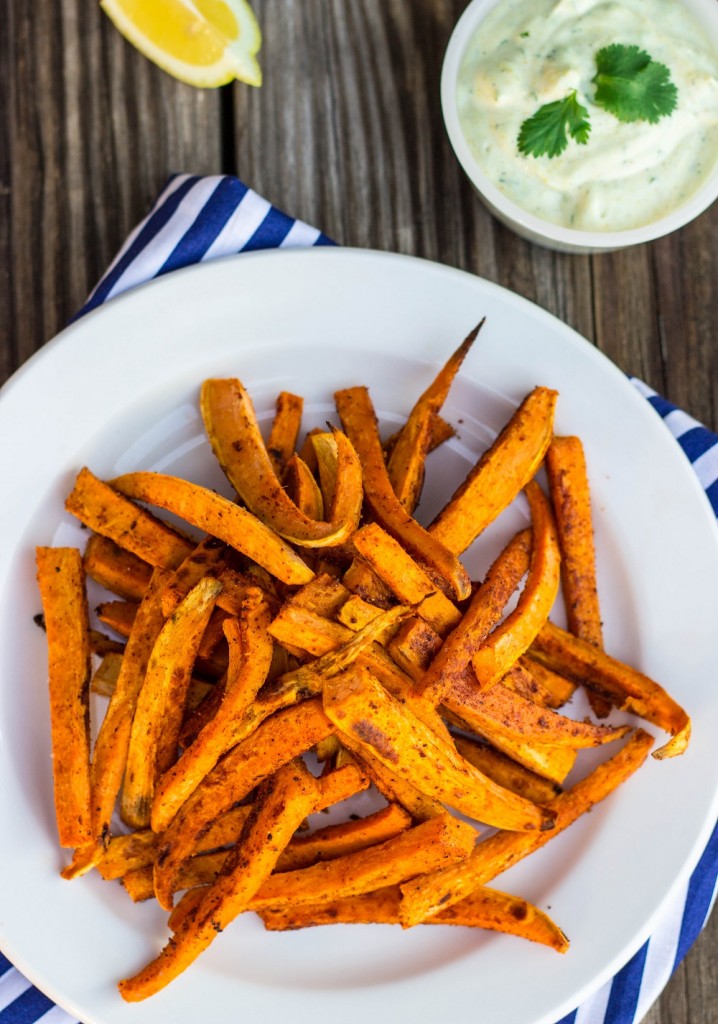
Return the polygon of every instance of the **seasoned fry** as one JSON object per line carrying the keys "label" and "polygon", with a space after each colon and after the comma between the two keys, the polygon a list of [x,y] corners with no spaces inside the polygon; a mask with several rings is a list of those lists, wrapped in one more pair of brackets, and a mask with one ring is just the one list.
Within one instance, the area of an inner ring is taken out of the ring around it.
{"label": "seasoned fry", "polygon": [[431,445],[433,424],[447,396],[454,379],[483,324],[483,319],[469,334],[414,405],[404,426],[393,443],[387,465],[388,474],[393,489],[402,506],[411,514],[418,503],[424,479],[425,469],[425,460]]}
{"label": "seasoned fry", "polygon": [[95,744],[91,767],[91,820],[92,835],[90,845],[78,850],[72,864],[62,873],[65,878],[74,877],[90,869],[100,858],[109,838],[110,822],[125,770],[135,709],[155,643],[164,623],[161,606],[161,597],[169,575],[167,570],[155,569],[137,613],[120,665],[117,682]]}
{"label": "seasoned fry", "polygon": [[[514,935],[546,945],[562,953],[567,951],[569,944],[567,938],[550,917],[526,900],[492,889],[481,887],[469,896],[421,923],[452,925],[486,929]],[[280,931],[330,924],[400,924],[399,912],[401,893],[399,886],[394,885],[357,896],[287,907],[270,908],[257,911],[267,930]]]}
{"label": "seasoned fry", "polygon": [[295,836],[277,862],[276,871],[298,870],[318,862],[353,853],[384,842],[404,832],[412,823],[411,817],[399,804],[392,803],[368,816],[358,819],[327,826],[308,835]]}
{"label": "seasoned fry", "polygon": [[62,847],[81,847],[92,839],[91,814],[90,751],[88,702],[90,675],[89,625],[85,581],[80,552],[73,548],[37,547],[36,552],[37,579],[41,597],[48,644],[48,664],[54,800],[59,842]]}
{"label": "seasoned fry", "polygon": [[224,566],[226,547],[211,536],[207,536],[196,546],[180,564],[167,582],[162,600],[163,613],[167,618],[171,615],[193,587],[206,575],[218,578]]}
{"label": "seasoned fry", "polygon": [[[590,492],[584,450],[580,438],[574,436],[554,437],[546,453],[546,467],[551,498],[554,509],[562,560],[561,572],[564,602],[570,632],[598,647],[603,647],[602,625],[596,578],[596,563]],[[611,703],[589,689],[588,696],[593,712],[599,717],[605,717],[611,709]]]}
{"label": "seasoned fry", "polygon": [[432,865],[449,864],[464,861],[474,848],[477,832],[469,825],[446,813],[415,826],[380,844],[299,870],[275,874],[266,880],[248,906],[257,911],[268,907],[317,901],[322,898],[339,898],[366,892],[432,871]]}
{"label": "seasoned fry", "polygon": [[93,475],[89,469],[83,468],[77,476],[73,489],[65,503],[66,509],[92,530],[112,540],[117,544],[153,566],[164,568],[175,568],[193,550],[194,545],[164,523],[139,507]]}
{"label": "seasoned fry", "polygon": [[275,414],[267,441],[267,451],[276,476],[281,480],[288,464],[294,453],[301,424],[303,409],[303,398],[287,391],[281,391],[277,396]]}
{"label": "seasoned fry", "polygon": [[528,648],[541,627],[546,621],[557,596],[560,578],[560,556],[556,531],[551,509],[538,484],[532,481],[526,485],[525,492],[530,505],[532,521],[532,540],[531,559],[526,582],[515,609],[490,635],[473,655],[471,661],[480,686],[484,689],[492,687]]}
{"label": "seasoned fry", "polygon": [[369,524],[355,533],[353,543],[356,550],[402,603],[416,606],[416,614],[430,624],[443,637],[462,620],[458,607],[432,584],[430,577],[402,547],[397,541],[376,524]]}
{"label": "seasoned fry", "polygon": [[509,599],[517,587],[528,568],[531,534],[527,530],[519,533],[510,541],[491,566],[484,582],[475,593],[460,623],[446,639],[423,677],[421,684],[422,692],[430,699],[439,702],[443,694],[450,691],[455,678],[462,678],[473,654],[477,652],[499,620]]}
{"label": "seasoned fry", "polygon": [[653,742],[653,738],[641,730],[636,730],[621,750],[570,789],[558,795],[547,805],[555,815],[555,826],[550,832],[515,832],[501,831],[482,841],[462,864],[402,885],[401,921],[404,927],[415,925],[455,904],[543,845],[612,792],[636,771],[645,760]]}
{"label": "seasoned fry", "polygon": [[465,551],[484,529],[506,508],[533,477],[541,463],[552,437],[553,421],[557,392],[543,387],[537,387],[525,399],[491,446],[482,456],[447,504],[429,527],[430,534],[456,554]]}
{"label": "seasoned fry", "polygon": [[457,750],[462,757],[500,785],[538,804],[545,804],[560,792],[560,786],[540,776],[484,742],[454,734],[454,740]]}
{"label": "seasoned fry", "polygon": [[211,577],[206,577],[197,584],[162,628],[152,649],[143,683],[136,699],[136,707],[131,729],[121,803],[123,820],[132,827],[143,828],[149,824],[152,801],[157,780],[175,759],[185,700],[196,652],[221,585]]}
{"label": "seasoned fry", "polygon": [[262,592],[256,588],[248,592],[239,620],[229,618],[225,623],[225,634],[229,643],[230,657],[226,683],[223,689],[222,700],[214,716],[207,723],[193,743],[184,751],[178,761],[170,767],[157,783],[152,808],[151,821],[154,832],[161,832],[165,830],[179,808],[233,743],[235,722],[241,719],[266,679],[272,661],[273,645],[267,629],[272,614]]}
{"label": "seasoned fry", "polygon": [[451,742],[447,742],[421,722],[408,707],[391,697],[367,671],[355,666],[352,670],[325,682],[323,699],[326,713],[341,734],[357,740],[386,766],[425,793],[475,819],[492,825],[520,830],[551,828],[551,816],[532,803],[497,785],[458,755]]}
{"label": "seasoned fry", "polygon": [[359,456],[362,468],[365,500],[377,521],[415,557],[436,574],[438,583],[460,601],[469,596],[471,585],[465,570],[453,553],[442,543],[430,535],[406,511],[394,493],[384,461],[375,412],[366,388],[351,388],[335,393],[335,400],[342,423]]}
{"label": "seasoned fry", "polygon": [[235,379],[205,381],[202,388],[200,404],[206,430],[215,455],[229,481],[247,506],[261,522],[272,528],[280,536],[302,546],[319,547],[339,544],[349,538],[358,524],[362,500],[361,469],[355,451],[345,436],[336,431],[333,440],[336,450],[336,483],[329,511],[329,522],[318,522],[306,516],[291,500],[279,482],[264,444],[251,400],[241,382]]}
{"label": "seasoned fry", "polygon": [[557,671],[592,688],[622,710],[631,711],[668,732],[673,738],[652,754],[660,759],[679,755],[684,752],[690,739],[691,723],[688,715],[659,684],[644,674],[613,658],[593,645],[572,635],[549,622],[541,629],[532,646],[532,653]]}
{"label": "seasoned fry", "polygon": [[[308,582],[313,576],[312,572],[295,552],[274,533],[249,512],[233,502],[203,487],[165,474],[146,472],[138,472],[124,475],[112,481],[112,488],[130,498],[163,508],[248,556],[282,582],[294,585]],[[185,550],[178,562],[191,552]]]}
{"label": "seasoned fry", "polygon": [[92,534],[88,540],[83,557],[83,565],[86,575],[119,597],[131,601],[140,601],[148,587],[153,567],[132,553],[120,547],[112,540],[99,534]]}

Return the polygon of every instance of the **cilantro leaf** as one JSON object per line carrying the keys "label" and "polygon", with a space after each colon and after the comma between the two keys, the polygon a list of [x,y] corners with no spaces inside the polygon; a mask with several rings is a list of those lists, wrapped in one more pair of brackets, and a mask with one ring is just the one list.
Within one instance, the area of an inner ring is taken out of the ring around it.
{"label": "cilantro leaf", "polygon": [[654,123],[674,110],[677,102],[677,89],[670,77],[670,71],[664,64],[654,61],[650,55],[635,45],[613,44],[596,51],[597,73],[592,81],[597,85],[594,101],[623,122],[632,122],[642,120]]}
{"label": "cilantro leaf", "polygon": [[588,118],[588,110],[578,102],[576,90],[574,90],[563,99],[542,105],[533,116],[523,121],[518,138],[518,150],[525,155],[556,157],[564,151],[568,144],[567,132],[577,143],[584,144],[588,141],[590,126]]}

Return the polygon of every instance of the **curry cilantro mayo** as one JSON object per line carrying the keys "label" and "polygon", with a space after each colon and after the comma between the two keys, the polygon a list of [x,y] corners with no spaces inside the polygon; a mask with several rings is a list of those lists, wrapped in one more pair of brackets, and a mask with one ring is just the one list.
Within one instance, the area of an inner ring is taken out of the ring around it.
{"label": "curry cilantro mayo", "polygon": [[[718,56],[700,25],[678,0],[500,0],[476,29],[462,58],[457,83],[457,107],[462,130],[481,171],[510,199],[529,213],[562,226],[588,231],[615,231],[639,227],[659,219],[685,203],[702,185],[718,159]],[[607,47],[639,49],[667,68],[676,95],[670,114],[655,120],[623,121],[596,101],[597,54]],[[561,152],[553,156],[521,153],[518,140],[525,123],[549,104],[557,104],[574,95],[590,127],[580,144],[570,138]]]}

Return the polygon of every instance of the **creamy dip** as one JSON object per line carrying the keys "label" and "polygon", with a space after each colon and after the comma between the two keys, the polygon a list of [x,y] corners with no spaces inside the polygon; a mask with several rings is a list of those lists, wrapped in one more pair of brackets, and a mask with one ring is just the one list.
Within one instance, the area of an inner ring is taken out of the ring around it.
{"label": "creamy dip", "polygon": [[[628,229],[651,223],[680,206],[701,186],[718,159],[718,57],[701,26],[678,0],[501,0],[475,31],[463,56],[457,82],[457,106],[462,130],[481,171],[508,197],[525,210],[547,221],[580,230],[605,231]],[[677,104],[673,113],[652,124],[643,121],[624,123],[593,102],[596,51],[613,43],[638,45],[656,61],[666,64],[677,90]],[[589,112],[591,131],[586,145],[571,140],[558,157],[522,155],[516,146],[521,124],[546,103],[563,99],[573,90]]]}

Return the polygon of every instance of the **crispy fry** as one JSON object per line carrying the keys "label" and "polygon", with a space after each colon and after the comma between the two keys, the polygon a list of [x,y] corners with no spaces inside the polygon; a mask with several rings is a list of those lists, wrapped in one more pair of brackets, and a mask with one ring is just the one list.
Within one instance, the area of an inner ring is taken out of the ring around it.
{"label": "crispy fry", "polygon": [[391,697],[367,671],[355,666],[352,670],[325,682],[323,698],[326,713],[341,734],[357,740],[386,766],[425,793],[475,819],[492,825],[520,830],[551,828],[551,817],[539,807],[496,784],[459,756],[450,740],[446,741],[417,718],[409,708]]}
{"label": "crispy fry", "polygon": [[90,869],[101,857],[110,834],[110,822],[125,770],[132,726],[138,696],[142,687],[153,647],[164,624],[161,606],[161,596],[169,575],[167,570],[155,569],[137,613],[125,651],[121,659],[117,682],[95,744],[91,767],[91,823],[92,833],[90,845],[78,850],[72,864],[62,873],[65,878],[75,877]]}
{"label": "crispy fry", "polygon": [[[514,935],[546,945],[562,953],[567,951],[569,943],[565,935],[549,916],[527,901],[497,890],[481,887],[467,898],[421,923],[453,925],[486,929]],[[400,924],[401,889],[395,885],[357,896],[324,901],[320,903],[266,909],[257,911],[267,930],[280,931],[330,924]]]}
{"label": "crispy fry", "polygon": [[413,617],[401,625],[387,645],[388,652],[397,665],[423,688],[426,670],[436,656],[442,645],[442,639],[425,621]]}
{"label": "crispy fry", "polygon": [[297,442],[303,410],[303,398],[286,391],[282,391],[277,395],[275,414],[267,441],[267,451],[276,476],[281,479],[294,452]]}
{"label": "crispy fry", "polygon": [[66,509],[92,530],[108,538],[146,562],[159,568],[175,568],[193,549],[193,543],[97,478],[87,468],[83,468],[77,476],[74,487],[65,503]]}
{"label": "crispy fry", "polygon": [[131,601],[140,601],[148,587],[153,567],[142,559],[120,547],[112,540],[99,534],[92,534],[88,540],[83,557],[83,563],[85,574],[119,597]]}
{"label": "crispy fry", "polygon": [[414,925],[455,904],[543,845],[612,792],[636,771],[644,761],[653,742],[652,737],[638,729],[619,752],[570,789],[559,795],[547,805],[556,816],[553,830],[545,832],[517,833],[501,831],[481,842],[462,864],[401,885],[403,897],[399,915],[405,928]]}
{"label": "crispy fry", "polygon": [[471,587],[468,575],[454,554],[442,543],[430,535],[408,514],[395,495],[386,469],[374,410],[366,388],[349,388],[335,393],[335,400],[342,423],[359,456],[363,472],[365,500],[378,522],[414,556],[436,574],[438,583],[460,600],[469,596]]}
{"label": "crispy fry", "polygon": [[89,626],[85,581],[80,552],[73,548],[37,547],[36,552],[37,579],[41,597],[48,644],[48,668],[54,799],[59,842],[62,847],[80,847],[92,839],[91,816],[90,752],[88,701],[90,676]]}
{"label": "crispy fry", "polygon": [[613,658],[593,645],[572,635],[549,622],[541,629],[532,646],[532,654],[561,673],[594,689],[617,707],[634,713],[669,733],[673,738],[652,754],[660,759],[684,753],[690,738],[691,722],[687,714],[659,684],[641,672]]}
{"label": "crispy fry", "polygon": [[[91,692],[111,699],[115,691],[121,668],[124,651],[110,651],[103,656],[100,664],[93,674],[91,681]],[[186,707],[189,714],[209,695],[221,688],[220,684],[209,683],[193,676],[190,681],[187,696]]]}
{"label": "crispy fry", "polygon": [[187,967],[246,906],[273,869],[279,856],[300,823],[311,811],[316,801],[316,782],[300,762],[293,762],[282,769],[263,785],[235,852],[226,862],[222,874],[205,892],[202,899],[155,960],[132,978],[120,982],[118,988],[126,1001],[139,1001],[163,988]]}
{"label": "crispy fry", "polygon": [[[534,658],[528,653],[519,658],[516,665],[525,672],[529,674],[541,693],[541,702],[546,706],[556,709],[562,707],[570,698],[575,690],[575,684],[570,680],[549,669]],[[535,695],[533,699],[538,700]]]}
{"label": "crispy fry", "polygon": [[217,579],[223,567],[226,547],[214,537],[206,536],[177,567],[167,582],[162,600],[163,613],[167,618],[171,615],[193,587],[207,574]]}
{"label": "crispy fry", "polygon": [[279,482],[264,444],[251,400],[240,381],[235,379],[211,379],[203,383],[200,404],[206,430],[215,455],[229,481],[247,506],[261,522],[272,528],[280,536],[302,546],[317,547],[336,545],[348,539],[357,526],[362,503],[361,470],[355,451],[346,437],[338,432],[333,436],[337,462],[335,487],[330,507],[325,501],[330,517],[329,522],[319,522],[308,517],[293,503]]}
{"label": "crispy fry", "polygon": [[405,831],[412,823],[411,816],[396,803],[392,803],[368,816],[358,819],[327,826],[307,835],[295,836],[278,860],[275,870],[280,872],[308,867],[315,863],[352,853],[386,841]]}
{"label": "crispy fry", "polygon": [[408,780],[390,769],[364,744],[346,734],[341,737],[342,744],[355,755],[356,759],[364,768],[375,787],[389,802],[400,804],[411,816],[417,822],[425,821],[444,813],[445,809],[442,803],[420,791]]}
{"label": "crispy fry", "polygon": [[463,701],[447,695],[442,710],[448,721],[484,739],[499,750],[528,769],[549,780],[559,784],[563,782],[574,766],[577,754],[576,749],[563,746],[549,745],[512,736],[499,728],[483,714],[474,714],[472,704],[475,685],[467,672],[467,683],[470,693]]}
{"label": "crispy fry", "polygon": [[431,865],[462,862],[474,848],[476,833],[470,825],[446,813],[415,826],[380,844],[299,870],[279,873],[266,880],[248,906],[256,911],[272,906],[315,902],[321,898],[338,898],[366,892],[432,871]]}
{"label": "crispy fry", "polygon": [[553,419],[557,393],[544,387],[537,387],[525,399],[491,446],[482,456],[447,504],[428,528],[431,535],[457,554],[465,551],[481,532],[505,509],[532,478],[542,461],[552,437]]}
{"label": "crispy fry", "polygon": [[[546,467],[550,493],[554,509],[562,560],[561,572],[564,603],[570,632],[598,647],[603,647],[602,625],[596,578],[596,565],[591,503],[585,456],[581,440],[575,436],[554,437],[546,453]],[[611,709],[611,703],[589,689],[588,698],[594,713],[599,717],[605,717]]]}
{"label": "crispy fry", "polygon": [[392,592],[402,603],[416,606],[416,614],[430,624],[443,637],[461,621],[461,614],[456,605],[437,589],[426,573],[395,539],[374,522],[356,532],[353,538],[354,547]]}
{"label": "crispy fry", "polygon": [[131,729],[121,803],[123,820],[133,827],[142,828],[149,824],[152,801],[157,780],[175,759],[186,695],[196,652],[221,585],[211,577],[206,577],[197,584],[162,628],[152,649],[143,683],[136,700],[136,707]]}
{"label": "crispy fry", "polygon": [[387,465],[388,474],[393,490],[402,505],[411,515],[419,501],[425,473],[425,460],[431,445],[433,423],[447,396],[454,379],[483,324],[483,319],[471,332],[449,359],[429,386],[415,403],[404,426],[393,443]]}
{"label": "crispy fry", "polygon": [[235,722],[242,717],[264,683],[271,665],[273,644],[267,630],[271,615],[268,604],[261,591],[255,588],[248,592],[239,620],[229,618],[224,624],[230,652],[229,668],[221,702],[215,714],[175,764],[171,766],[157,783],[152,807],[151,822],[154,831],[161,832],[165,830],[179,808],[233,743]]}
{"label": "crispy fry", "polygon": [[[291,548],[247,510],[208,489],[173,476],[149,472],[138,472],[124,475],[112,481],[112,488],[130,498],[163,508],[248,556],[282,582],[295,585],[308,582],[314,574]],[[191,551],[185,550],[178,562]]]}
{"label": "crispy fry", "polygon": [[430,699],[439,702],[443,694],[451,690],[454,678],[462,678],[472,656],[479,648],[499,621],[507,602],[519,584],[529,565],[530,531],[526,530],[516,535],[506,546],[491,566],[484,582],[475,593],[460,623],[447,638],[426,672],[421,683],[422,692]]}
{"label": "crispy fry", "polygon": [[531,560],[526,582],[515,609],[492,632],[473,655],[471,661],[480,686],[485,689],[493,686],[528,648],[541,627],[546,621],[557,596],[560,578],[560,556],[556,531],[551,509],[538,484],[531,480],[524,489],[532,512],[532,541]]}
{"label": "crispy fry", "polygon": [[486,692],[478,691],[467,675],[463,687],[456,684],[452,690],[452,709],[463,718],[469,708],[473,721],[513,739],[576,749],[596,746],[619,739],[627,733],[630,727],[626,725],[617,727],[577,721],[554,711],[545,709],[499,683]]}
{"label": "crispy fry", "polygon": [[460,755],[500,785],[538,804],[545,804],[560,792],[560,786],[538,775],[486,743],[464,736],[454,735],[454,742]]}
{"label": "crispy fry", "polygon": [[[111,837],[108,844],[96,866],[102,878],[106,880],[114,880],[122,877],[131,871],[152,866],[162,843],[162,837],[149,828],[130,833]],[[193,850],[193,855],[209,852],[237,841],[251,809],[251,804],[232,808],[214,820]],[[154,886],[150,878],[152,893],[154,896]]]}
{"label": "crispy fry", "polygon": [[359,596],[363,599],[380,607],[389,608],[394,600],[391,591],[378,577],[363,558],[356,556],[344,572],[343,581],[347,589]]}

